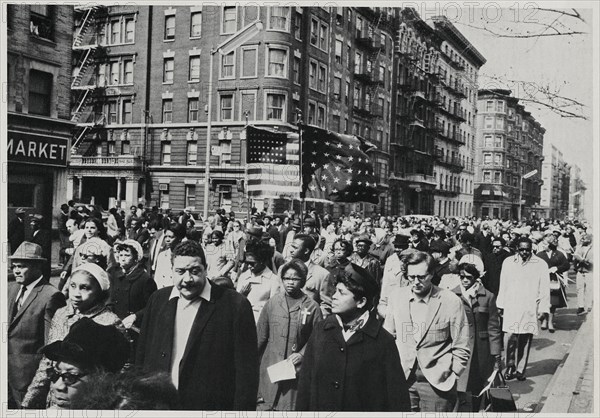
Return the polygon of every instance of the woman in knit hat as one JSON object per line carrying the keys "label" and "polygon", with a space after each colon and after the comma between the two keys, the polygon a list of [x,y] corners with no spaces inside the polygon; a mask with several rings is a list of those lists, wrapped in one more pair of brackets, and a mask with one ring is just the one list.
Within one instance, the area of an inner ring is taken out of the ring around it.
{"label": "woman in knit hat", "polygon": [[[107,303],[109,296],[110,283],[107,273],[98,265],[91,263],[84,263],[74,270],[68,284],[69,296],[66,306],[57,310],[49,330],[48,343],[62,340],[68,333],[72,325],[80,319],[86,317],[101,325],[115,325],[122,329],[122,323],[118,316],[113,313]],[[48,373],[53,366],[51,362],[47,357],[43,357],[33,380],[29,387],[22,404],[24,408],[42,409],[53,404],[53,400],[47,397],[50,383]]]}

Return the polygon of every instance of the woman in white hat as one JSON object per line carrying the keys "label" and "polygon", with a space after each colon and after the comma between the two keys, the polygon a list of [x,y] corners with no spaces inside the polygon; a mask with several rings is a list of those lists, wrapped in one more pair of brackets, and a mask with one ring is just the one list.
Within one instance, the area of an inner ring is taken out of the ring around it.
{"label": "woman in white hat", "polygon": [[[107,304],[110,290],[110,283],[107,273],[99,266],[93,263],[84,263],[73,271],[68,284],[69,296],[66,306],[57,310],[49,330],[48,343],[61,340],[67,335],[72,325],[85,316],[102,325],[114,325],[122,328],[121,320],[112,312]],[[52,405],[53,401],[48,396],[50,381],[47,374],[53,366],[49,358],[43,357],[34,378],[27,391],[22,403],[24,408],[42,409]]]}

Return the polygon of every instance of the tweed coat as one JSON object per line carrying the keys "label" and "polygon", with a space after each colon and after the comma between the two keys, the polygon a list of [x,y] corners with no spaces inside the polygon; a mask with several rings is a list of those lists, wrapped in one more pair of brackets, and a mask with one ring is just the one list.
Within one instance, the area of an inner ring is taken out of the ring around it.
{"label": "tweed coat", "polygon": [[382,326],[374,312],[370,312],[369,321],[346,341],[336,315],[330,315],[315,328],[307,345],[300,375],[296,409],[300,411],[410,411],[410,401],[406,381],[402,370],[399,356],[392,336]]}
{"label": "tweed coat", "polygon": [[108,273],[111,285],[110,288],[110,300],[113,312],[121,319],[123,319],[131,314],[136,314],[136,319],[134,325],[140,326],[142,321],[146,306],[149,298],[153,292],[157,290],[157,286],[155,282],[146,271],[143,264],[139,264],[126,276],[119,264],[108,269]]}
{"label": "tweed coat", "polygon": [[[258,360],[256,327],[251,306],[247,299],[233,290],[222,287],[211,282],[211,292],[210,301],[202,301],[193,323],[179,368],[179,376],[178,389],[181,408],[185,410],[256,410],[258,380]],[[173,286],[157,290],[150,298],[143,319],[137,350],[136,363],[148,372],[171,372],[174,332],[178,298],[169,299]]]}

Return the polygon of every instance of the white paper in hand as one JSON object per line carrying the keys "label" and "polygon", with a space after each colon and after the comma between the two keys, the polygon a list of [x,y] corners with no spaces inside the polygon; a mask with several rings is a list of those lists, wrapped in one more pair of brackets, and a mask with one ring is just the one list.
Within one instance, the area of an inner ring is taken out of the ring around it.
{"label": "white paper in hand", "polygon": [[287,360],[284,360],[267,368],[268,375],[272,383],[287,380],[291,380],[296,378],[296,374],[295,367],[291,361]]}

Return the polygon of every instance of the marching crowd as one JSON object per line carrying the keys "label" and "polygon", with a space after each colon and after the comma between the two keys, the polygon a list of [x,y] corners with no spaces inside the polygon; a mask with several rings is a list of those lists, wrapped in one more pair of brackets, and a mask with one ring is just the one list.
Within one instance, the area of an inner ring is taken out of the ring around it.
{"label": "marching crowd", "polygon": [[[542,330],[555,333],[555,318],[567,304],[566,289],[571,268],[576,271],[577,315],[584,315],[592,309],[592,234],[587,224],[576,220],[529,220],[524,222],[469,218],[440,218],[432,216],[360,216],[354,213],[336,219],[309,209],[301,218],[292,212],[279,216],[255,212],[243,220],[221,209],[203,221],[187,209],[178,214],[133,205],[127,215],[111,208],[105,220],[100,209],[69,203],[61,207],[60,226],[63,267],[57,289],[49,281],[49,255],[39,240],[41,215],[30,216],[31,237],[27,239],[14,221],[9,225],[10,261],[15,280],[8,285],[8,370],[9,408],[357,411],[478,411],[486,406],[479,395],[495,370],[507,379],[527,380],[527,365],[532,339]],[[24,210],[16,210],[17,217],[23,224]]]}

